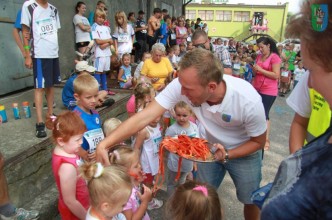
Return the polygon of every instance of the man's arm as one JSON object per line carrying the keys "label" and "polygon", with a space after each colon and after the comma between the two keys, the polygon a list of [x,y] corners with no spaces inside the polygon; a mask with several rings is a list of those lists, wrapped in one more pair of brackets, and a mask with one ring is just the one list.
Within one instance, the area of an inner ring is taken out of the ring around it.
{"label": "man's arm", "polygon": [[153,30],[154,31],[155,31],[160,28],[160,24],[161,25],[159,21],[157,19],[153,19],[151,18],[150,17],[149,22]]}
{"label": "man's arm", "polygon": [[107,137],[101,142],[98,144],[96,152],[97,160],[105,164],[109,164],[108,155],[108,149],[133,135],[148,125],[152,121],[163,114],[166,110],[159,104],[154,100],[142,111],[136,114],[125,121],[115,130],[113,131],[111,135]]}
{"label": "man's arm", "polygon": [[302,116],[297,113],[295,113],[290,129],[289,144],[289,150],[291,155],[301,148],[304,144],[305,139],[306,137],[308,124],[309,122],[309,118],[302,117]]}

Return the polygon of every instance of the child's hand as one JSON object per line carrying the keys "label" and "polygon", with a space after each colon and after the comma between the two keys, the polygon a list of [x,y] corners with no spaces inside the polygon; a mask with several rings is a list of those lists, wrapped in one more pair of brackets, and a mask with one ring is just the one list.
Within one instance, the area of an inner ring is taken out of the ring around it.
{"label": "child's hand", "polygon": [[87,157],[89,162],[96,162],[96,152],[92,152],[94,153],[88,153]]}
{"label": "child's hand", "polygon": [[137,192],[137,195],[143,204],[144,202],[146,203],[150,202],[152,199],[152,193],[151,189],[143,184],[142,185],[143,189],[144,187],[144,191],[142,195],[140,192]]}

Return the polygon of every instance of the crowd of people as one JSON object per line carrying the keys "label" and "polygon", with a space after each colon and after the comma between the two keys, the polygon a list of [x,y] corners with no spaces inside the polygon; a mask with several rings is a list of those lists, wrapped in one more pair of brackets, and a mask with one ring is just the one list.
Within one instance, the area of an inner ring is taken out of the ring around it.
{"label": "crowd of people", "polygon": [[[74,19],[76,48],[79,54],[74,73],[67,81],[62,94],[63,105],[69,109],[57,115],[53,114],[54,92],[53,86],[60,81],[57,30],[60,26],[58,9],[45,0],[25,1],[19,18],[23,39],[15,38],[24,57],[26,67],[33,68],[35,83],[35,103],[37,115],[36,137],[46,137],[45,127],[51,130],[55,146],[52,155],[52,167],[59,194],[58,208],[62,219],[150,219],[149,210],[162,208],[164,202],[156,197],[156,187],[160,161],[167,160],[168,177],[166,181],[168,197],[165,212],[165,219],[224,219],[224,212],[217,191],[228,171],[234,183],[238,200],[243,204],[244,219],[328,219],[332,217],[331,207],[332,183],[329,176],[331,166],[331,111],[332,99],[330,90],[331,72],[329,53],[332,43],[330,39],[331,26],[319,33],[310,27],[311,4],[328,4],[328,14],[331,14],[332,4],[326,0],[304,1],[299,15],[291,19],[286,32],[288,36],[301,38],[301,53],[293,52],[293,45],[278,45],[269,37],[260,37],[254,45],[237,42],[232,38],[224,41],[220,38],[212,40],[208,35],[208,27],[197,17],[196,22],[180,17],[170,17],[167,10],[155,8],[151,17],[145,23],[143,11],[139,11],[137,19],[134,12],[119,11],[115,13],[114,32],[107,17],[106,3],[98,1],[95,11],[90,13],[89,18],[85,18],[86,6],[83,1],[77,3]],[[289,148],[291,155],[282,162],[274,182],[263,188],[267,193],[259,193],[259,205],[252,192],[260,192],[263,153],[270,148],[270,129],[269,112],[278,95],[284,97],[291,87],[295,88],[286,102],[296,111],[291,127]],[[164,137],[184,135],[206,139],[215,147],[214,162],[202,163],[184,159],[179,166],[179,155],[171,153],[165,158],[159,158],[159,145]],[[102,122],[96,107],[114,104],[114,100],[106,97],[113,94],[107,86],[107,73],[116,62],[119,67],[116,78],[121,88],[132,89],[133,93],[127,104],[128,119],[122,122],[115,117]],[[38,219],[38,212],[15,208],[9,201],[2,163],[1,172],[0,192],[6,195],[0,206],[0,218]],[[48,108],[45,124],[42,116],[43,94],[45,90]],[[313,43],[318,39],[324,40],[321,46]]]}

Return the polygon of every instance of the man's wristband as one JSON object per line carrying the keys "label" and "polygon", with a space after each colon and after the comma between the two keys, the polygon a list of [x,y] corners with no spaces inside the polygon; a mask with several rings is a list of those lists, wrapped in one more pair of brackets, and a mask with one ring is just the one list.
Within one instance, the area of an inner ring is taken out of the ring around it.
{"label": "man's wristband", "polygon": [[25,50],[30,50],[30,46],[28,45],[27,45],[23,47]]}

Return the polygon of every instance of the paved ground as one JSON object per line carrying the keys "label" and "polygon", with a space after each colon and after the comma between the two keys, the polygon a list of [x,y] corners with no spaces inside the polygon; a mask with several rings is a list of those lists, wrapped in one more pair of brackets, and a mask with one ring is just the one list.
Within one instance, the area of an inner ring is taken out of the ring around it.
{"label": "paved ground", "polygon": [[[269,151],[265,152],[263,163],[263,179],[260,185],[265,185],[273,180],[279,165],[282,159],[288,155],[288,140],[290,124],[291,124],[294,113],[287,105],[284,97],[278,97],[271,110],[270,116],[271,120],[271,126],[272,128],[270,137],[271,143],[271,147]],[[227,174],[221,186],[219,187],[218,192],[223,204],[225,212],[225,220],[239,220],[243,219],[243,207],[241,203],[237,200],[236,195],[235,188],[231,179]],[[162,220],[164,215],[163,212],[166,211],[162,208],[158,210],[154,210],[149,212],[151,219],[158,220]],[[162,191],[157,196],[162,199],[166,202],[166,193]]]}

